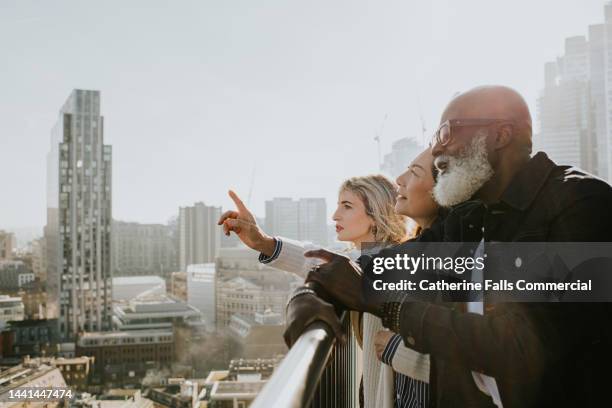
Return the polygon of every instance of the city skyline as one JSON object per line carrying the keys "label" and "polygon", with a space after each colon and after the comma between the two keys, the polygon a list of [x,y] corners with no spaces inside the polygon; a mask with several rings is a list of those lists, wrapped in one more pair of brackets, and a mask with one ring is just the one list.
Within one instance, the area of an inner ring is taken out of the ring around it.
{"label": "city skyline", "polygon": [[[73,88],[96,89],[102,93],[106,142],[114,147],[114,218],[141,223],[165,223],[181,207],[201,200],[224,209],[233,207],[226,195],[230,187],[249,200],[255,214],[263,215],[265,202],[273,197],[325,197],[328,203],[328,221],[335,204],[337,187],[344,178],[379,171],[374,136],[381,132],[382,153],[388,152],[392,142],[408,136],[421,137],[421,114],[430,133],[442,108],[455,91],[494,81],[515,87],[524,94],[535,117],[535,102],[544,83],[544,63],[562,54],[565,38],[586,33],[588,25],[603,22],[604,0],[560,4],[552,1],[495,6],[483,1],[459,5],[444,1],[414,5],[391,3],[383,10],[363,2],[330,6],[322,16],[315,5],[289,5],[271,1],[258,8],[245,2],[227,6],[187,2],[169,19],[162,7],[125,7],[118,16],[112,4],[82,6],[76,2],[61,2],[52,6],[33,2],[3,3],[0,31],[8,72],[1,81],[0,110],[0,171],[19,180],[9,182],[0,209],[1,228],[41,227],[45,224],[44,160],[58,106]],[[48,52],[70,39],[78,58],[70,51]],[[507,14],[508,18],[487,20],[478,16]],[[114,25],[113,32],[101,31],[102,23]],[[139,31],[129,29],[133,20],[139,20]],[[162,20],[167,30],[155,29]],[[532,13],[523,13],[527,4]],[[463,49],[459,44],[475,44]]]}
{"label": "city skyline", "polygon": [[[68,389],[74,408],[122,404],[124,408],[200,408],[300,406],[332,407],[478,404],[500,406],[597,400],[605,395],[607,333],[598,323],[611,315],[601,302],[585,309],[528,306],[533,297],[491,298],[485,287],[480,301],[438,306],[453,288],[453,269],[463,287],[477,288],[491,274],[504,278],[501,289],[537,291],[552,303],[593,301],[602,294],[592,262],[604,248],[590,244],[608,231],[605,204],[612,191],[612,0],[537,1],[470,0],[392,1],[288,2],[277,0],[216,2],[208,0],[105,2],[0,0],[0,44],[5,72],[0,78],[0,172],[3,178],[0,218],[0,397],[37,398],[40,386]],[[542,258],[530,255],[548,241],[572,241],[584,238],[584,245]],[[415,255],[415,247],[427,263],[408,270],[385,261]],[[505,240],[524,244],[529,253],[499,252],[491,245]],[[533,122],[532,137],[523,125],[530,120],[520,96],[505,87],[474,88],[481,85],[506,85],[525,97]],[[433,136],[432,150],[422,152],[445,107],[443,127]],[[396,202],[386,182],[373,174],[383,174],[400,185]],[[428,288],[429,296],[413,298],[414,288]],[[586,261],[558,257],[587,252]],[[451,244],[442,256],[432,243]],[[512,396],[516,383],[528,391]],[[476,242],[469,254],[461,241]],[[560,336],[577,327],[577,336]],[[486,361],[470,358],[485,353]]]}

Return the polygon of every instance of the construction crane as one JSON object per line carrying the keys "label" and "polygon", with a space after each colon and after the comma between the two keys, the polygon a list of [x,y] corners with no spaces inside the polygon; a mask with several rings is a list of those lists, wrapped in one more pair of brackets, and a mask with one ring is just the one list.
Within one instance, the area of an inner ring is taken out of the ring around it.
{"label": "construction crane", "polygon": [[378,167],[380,171],[382,167],[381,154],[381,136],[384,129],[384,126],[388,116],[388,114],[385,114],[383,120],[379,129],[375,134],[374,141],[376,141],[377,145],[378,153]]}
{"label": "construction crane", "polygon": [[417,106],[421,128],[421,143],[425,146],[429,145],[428,144],[427,137],[426,133],[427,131],[424,118],[423,116],[419,98],[417,95]]}
{"label": "construction crane", "polygon": [[251,202],[251,198],[254,184],[255,174],[256,166],[256,162],[254,162],[252,171],[248,195],[247,198],[247,206],[250,206]]}

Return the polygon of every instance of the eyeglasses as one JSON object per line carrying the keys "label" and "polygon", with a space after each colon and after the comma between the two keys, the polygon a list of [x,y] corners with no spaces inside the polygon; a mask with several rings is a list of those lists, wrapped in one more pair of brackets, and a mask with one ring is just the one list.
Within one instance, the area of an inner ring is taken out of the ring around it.
{"label": "eyeglasses", "polygon": [[478,127],[483,126],[489,126],[493,124],[507,122],[513,124],[517,122],[513,120],[503,119],[453,119],[444,121],[432,136],[429,147],[433,147],[437,145],[442,146],[448,145],[453,139],[453,134],[452,132],[453,128],[474,126]]}

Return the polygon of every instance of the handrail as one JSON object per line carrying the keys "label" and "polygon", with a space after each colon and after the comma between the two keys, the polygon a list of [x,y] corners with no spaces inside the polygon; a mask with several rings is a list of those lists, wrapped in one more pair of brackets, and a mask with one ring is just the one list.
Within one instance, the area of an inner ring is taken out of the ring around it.
{"label": "handrail", "polygon": [[275,370],[272,376],[252,404],[250,408],[266,408],[275,407],[300,408],[307,407],[311,401],[334,345],[334,337],[328,325],[320,320],[310,325],[291,348],[281,363]]}

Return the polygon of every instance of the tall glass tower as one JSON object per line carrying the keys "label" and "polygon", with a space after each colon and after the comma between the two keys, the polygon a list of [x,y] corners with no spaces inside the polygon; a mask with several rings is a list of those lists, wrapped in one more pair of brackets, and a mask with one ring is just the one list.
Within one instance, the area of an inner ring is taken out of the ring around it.
{"label": "tall glass tower", "polygon": [[103,118],[100,114],[100,91],[78,90],[73,91],[61,109],[58,120],[52,132],[51,149],[47,158],[47,222],[45,233],[47,241],[48,273],[48,317],[57,317],[62,338],[66,341],[73,341],[79,331],[99,331],[109,329],[112,315],[111,258],[112,182],[112,147],[103,144],[104,126]]}

